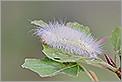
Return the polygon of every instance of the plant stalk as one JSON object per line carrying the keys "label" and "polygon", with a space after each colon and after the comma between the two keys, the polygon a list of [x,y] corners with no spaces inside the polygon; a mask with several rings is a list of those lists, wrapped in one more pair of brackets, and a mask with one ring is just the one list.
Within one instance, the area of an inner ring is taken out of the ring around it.
{"label": "plant stalk", "polygon": [[116,73],[116,74],[119,78],[120,80],[121,78],[121,70],[118,69],[114,67],[103,61],[103,62],[98,63],[100,64],[91,64],[94,66],[102,68],[107,69],[115,73]]}
{"label": "plant stalk", "polygon": [[93,77],[91,75],[85,68],[81,63],[77,63],[84,69],[85,72],[91,80],[91,81],[95,81]]}
{"label": "plant stalk", "polygon": [[96,82],[98,82],[99,81],[95,73],[96,72],[94,72],[90,70],[89,71],[90,73]]}

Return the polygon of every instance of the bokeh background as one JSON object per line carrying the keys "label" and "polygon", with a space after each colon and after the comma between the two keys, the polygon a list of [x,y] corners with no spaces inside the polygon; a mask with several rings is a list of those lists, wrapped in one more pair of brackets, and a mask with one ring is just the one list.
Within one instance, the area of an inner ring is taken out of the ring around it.
{"label": "bokeh background", "polygon": [[[110,35],[112,31],[116,26],[120,26],[121,22],[121,2],[119,1],[16,1],[18,2],[12,1],[2,1],[1,4],[1,32],[1,46],[2,44],[1,51],[1,79],[4,81],[45,81],[43,80],[50,81],[48,80],[53,81],[57,80],[60,81],[66,80],[77,81],[79,80],[84,81],[90,81],[90,80],[85,73],[81,72],[77,78],[73,78],[69,76],[60,74],[51,78],[42,78],[38,76],[39,75],[27,69],[23,69],[22,70],[21,65],[24,61],[24,59],[28,57],[33,58],[41,58],[46,57],[42,54],[41,50],[42,48],[41,44],[37,38],[31,35],[33,34],[29,33],[26,33],[33,28],[28,20],[36,20],[40,19],[46,21],[50,21],[54,19],[54,18],[57,20],[61,19],[62,20],[66,19],[66,21],[75,21],[81,23],[90,27],[93,33],[96,38],[101,38],[107,35]],[[115,81],[119,79],[112,72],[91,66],[85,65],[89,69],[94,71],[100,80],[105,81]],[[104,49],[106,49],[107,52],[109,56],[113,57],[113,54],[110,42],[106,41]]]}

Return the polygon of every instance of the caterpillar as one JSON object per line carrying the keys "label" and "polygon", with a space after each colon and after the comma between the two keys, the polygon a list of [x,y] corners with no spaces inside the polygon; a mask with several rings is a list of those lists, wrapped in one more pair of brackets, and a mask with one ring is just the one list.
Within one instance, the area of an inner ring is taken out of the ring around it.
{"label": "caterpillar", "polygon": [[41,27],[36,27],[34,34],[35,34],[41,39],[42,43],[46,44],[51,47],[64,50],[65,51],[69,51],[70,53],[74,53],[79,55],[83,57],[96,58],[97,56],[102,54],[103,50],[101,48],[101,44],[103,40],[97,41],[97,39],[93,39],[95,38],[91,35],[93,34],[86,34],[85,31],[81,31],[78,29],[74,29],[74,28],[63,23],[58,23],[60,22],[56,21],[53,23],[49,22],[49,24],[47,25],[45,25]]}

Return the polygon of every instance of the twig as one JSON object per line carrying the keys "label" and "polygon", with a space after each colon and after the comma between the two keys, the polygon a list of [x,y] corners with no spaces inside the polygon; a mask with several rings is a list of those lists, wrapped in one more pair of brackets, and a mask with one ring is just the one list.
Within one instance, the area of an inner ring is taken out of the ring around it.
{"label": "twig", "polygon": [[94,79],[91,75],[85,68],[86,67],[82,67],[84,66],[80,63],[78,63],[84,70],[85,72],[91,80],[92,81],[96,81]]}
{"label": "twig", "polygon": [[120,79],[121,79],[121,68],[120,68],[115,72]]}
{"label": "twig", "polygon": [[116,68],[103,61],[103,62],[98,63],[100,64],[91,64],[94,66],[102,68],[108,69],[113,72],[117,74],[117,75],[121,80],[121,71],[118,71],[120,70]]}
{"label": "twig", "polygon": [[119,56],[120,60],[120,69],[121,67],[121,55]]}
{"label": "twig", "polygon": [[90,70],[89,71],[95,81],[98,82],[99,81],[95,73],[96,72],[94,72]]}
{"label": "twig", "polygon": [[108,69],[112,71],[112,72],[116,72],[117,70],[118,69],[114,67],[103,61],[97,64],[91,64],[91,65],[105,69]]}

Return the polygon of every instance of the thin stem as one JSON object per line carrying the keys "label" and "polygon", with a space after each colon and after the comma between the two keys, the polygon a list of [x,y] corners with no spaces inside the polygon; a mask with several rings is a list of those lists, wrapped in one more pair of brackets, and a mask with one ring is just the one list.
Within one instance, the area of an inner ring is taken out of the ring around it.
{"label": "thin stem", "polygon": [[82,67],[84,66],[80,63],[78,63],[84,70],[85,72],[91,80],[92,81],[96,81],[94,79],[91,75],[85,68],[86,67]]}
{"label": "thin stem", "polygon": [[108,69],[113,72],[117,74],[116,75],[121,79],[121,71],[114,67],[103,61],[103,62],[98,63],[100,64],[91,64],[94,66],[102,68]]}
{"label": "thin stem", "polygon": [[120,79],[121,79],[121,68],[120,68],[115,72]]}
{"label": "thin stem", "polygon": [[120,60],[120,69],[121,67],[121,55],[119,56]]}
{"label": "thin stem", "polygon": [[90,70],[89,71],[90,73],[96,82],[98,82],[99,81],[95,73],[96,72],[94,72]]}
{"label": "thin stem", "polygon": [[105,62],[100,62],[99,64],[103,66],[103,67],[108,69],[114,72],[118,71],[116,70],[118,69],[114,67]]}
{"label": "thin stem", "polygon": [[116,64],[116,59],[117,53],[115,53],[114,58],[115,66]]}

